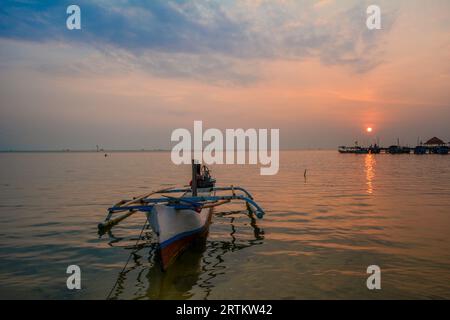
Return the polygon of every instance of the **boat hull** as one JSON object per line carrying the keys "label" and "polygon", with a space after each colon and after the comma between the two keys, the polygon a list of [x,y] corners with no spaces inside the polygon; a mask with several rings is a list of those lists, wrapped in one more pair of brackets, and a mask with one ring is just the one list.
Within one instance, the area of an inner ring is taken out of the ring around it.
{"label": "boat hull", "polygon": [[152,210],[147,216],[149,222],[153,230],[158,236],[160,260],[162,269],[165,270],[174,262],[176,258],[190,246],[194,242],[199,238],[207,236],[211,220],[212,208],[207,208],[203,209],[199,212],[191,209],[176,209],[172,207],[164,205],[155,205]]}
{"label": "boat hull", "polygon": [[[175,239],[169,243],[160,245],[160,257],[163,271],[165,270],[175,261],[177,257],[193,244],[195,242],[201,238],[206,238],[209,230],[210,221],[208,221],[206,225],[205,225],[199,229],[184,235]],[[208,211],[212,211],[209,208]]]}

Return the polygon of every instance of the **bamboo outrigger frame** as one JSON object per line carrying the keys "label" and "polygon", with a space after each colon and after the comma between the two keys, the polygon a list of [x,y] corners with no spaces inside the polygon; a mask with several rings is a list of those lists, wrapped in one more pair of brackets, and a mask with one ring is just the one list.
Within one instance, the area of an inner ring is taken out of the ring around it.
{"label": "bamboo outrigger frame", "polygon": [[[213,187],[204,189],[203,191],[216,192],[227,191],[231,191],[231,195],[192,196],[182,196],[190,193],[195,194],[191,187],[185,188],[167,188],[151,192],[132,199],[122,200],[108,209],[108,214],[104,222],[98,225],[99,231],[103,233],[115,225],[137,212],[150,213],[156,204],[160,204],[172,207],[176,209],[198,209],[214,207],[229,203],[234,200],[242,201],[246,203],[247,209],[255,214],[260,219],[264,216],[265,212],[254,200],[252,196],[248,191],[241,187],[229,186],[231,187]],[[127,211],[127,213],[112,219],[113,214]],[[170,196],[180,192],[183,195],[179,197]],[[161,195],[161,197],[151,198],[155,195]],[[236,194],[237,191],[242,194]]]}

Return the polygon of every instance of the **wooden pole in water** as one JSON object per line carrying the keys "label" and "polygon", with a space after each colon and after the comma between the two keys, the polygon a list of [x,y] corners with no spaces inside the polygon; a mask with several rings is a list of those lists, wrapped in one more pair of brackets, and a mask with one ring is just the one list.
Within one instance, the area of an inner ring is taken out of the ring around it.
{"label": "wooden pole in water", "polygon": [[197,164],[196,164],[194,159],[192,159],[192,180],[191,182],[192,196],[195,197],[197,196]]}

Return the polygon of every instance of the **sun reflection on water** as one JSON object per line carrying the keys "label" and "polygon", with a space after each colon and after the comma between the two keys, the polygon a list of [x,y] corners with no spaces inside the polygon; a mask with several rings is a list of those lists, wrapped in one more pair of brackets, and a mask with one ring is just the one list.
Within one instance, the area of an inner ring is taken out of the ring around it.
{"label": "sun reflection on water", "polygon": [[367,154],[365,158],[365,167],[366,177],[367,193],[372,195],[373,191],[373,181],[375,177],[375,168],[376,162],[375,158],[373,154]]}

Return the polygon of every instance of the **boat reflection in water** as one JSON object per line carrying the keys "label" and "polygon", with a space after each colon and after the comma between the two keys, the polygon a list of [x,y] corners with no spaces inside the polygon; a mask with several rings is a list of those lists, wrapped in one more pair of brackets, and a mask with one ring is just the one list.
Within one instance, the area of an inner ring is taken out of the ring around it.
{"label": "boat reflection in water", "polygon": [[[207,299],[214,287],[213,279],[224,273],[226,268],[224,264],[226,254],[245,249],[255,245],[262,244],[264,239],[264,231],[258,227],[255,217],[246,211],[229,211],[216,213],[216,222],[220,217],[220,223],[230,228],[227,239],[217,240],[205,237],[200,238],[173,263],[167,270],[163,272],[157,253],[157,245],[152,240],[152,234],[151,229],[142,240],[145,244],[134,253],[132,253],[126,267],[119,273],[116,283],[107,298],[112,299],[188,299],[195,295],[195,299]],[[252,232],[251,239],[246,235],[244,240],[237,232],[237,227],[242,228],[251,228]],[[250,221],[241,227],[242,223],[237,221],[242,219],[244,214]],[[149,254],[140,255],[148,249],[150,249]],[[130,292],[128,288],[135,292]]]}

